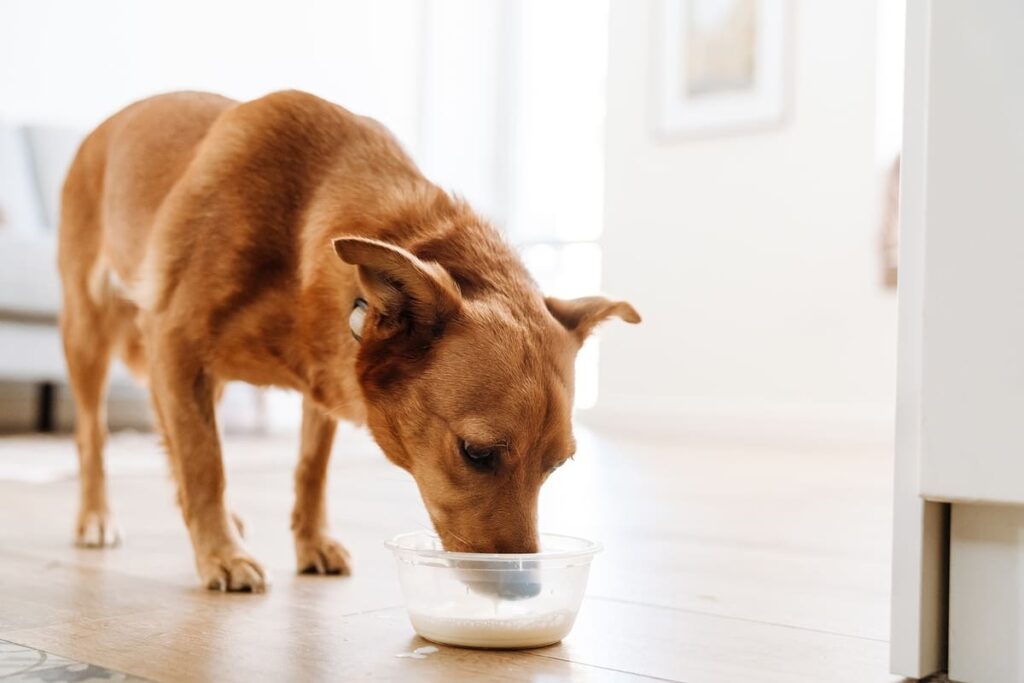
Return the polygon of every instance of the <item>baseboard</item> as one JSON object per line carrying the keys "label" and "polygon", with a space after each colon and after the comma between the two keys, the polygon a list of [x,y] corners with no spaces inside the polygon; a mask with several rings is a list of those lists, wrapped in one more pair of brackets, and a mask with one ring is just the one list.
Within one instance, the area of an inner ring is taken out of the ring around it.
{"label": "baseboard", "polygon": [[8,433],[29,431],[35,429],[37,418],[38,388],[34,384],[0,381],[0,433]]}
{"label": "baseboard", "polygon": [[663,439],[697,437],[782,441],[833,441],[877,443],[887,443],[892,440],[894,427],[894,405],[886,403],[782,403],[663,398],[601,397],[595,407],[578,412],[577,419],[583,424],[598,431],[607,430],[634,436],[647,436]]}

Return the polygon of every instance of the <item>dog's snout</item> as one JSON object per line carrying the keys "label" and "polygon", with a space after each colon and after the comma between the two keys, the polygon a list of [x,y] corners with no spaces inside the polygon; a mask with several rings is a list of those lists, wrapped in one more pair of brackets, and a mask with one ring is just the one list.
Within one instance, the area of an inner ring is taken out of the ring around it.
{"label": "dog's snout", "polygon": [[472,569],[460,571],[462,581],[476,593],[508,600],[520,600],[534,597],[541,592],[542,582],[539,568],[535,561],[527,561],[512,569],[501,561],[474,564]]}
{"label": "dog's snout", "polygon": [[502,554],[524,554],[537,553],[539,550],[539,545],[536,539],[530,539],[526,540],[504,541],[499,541],[494,544],[494,549],[488,552]]}

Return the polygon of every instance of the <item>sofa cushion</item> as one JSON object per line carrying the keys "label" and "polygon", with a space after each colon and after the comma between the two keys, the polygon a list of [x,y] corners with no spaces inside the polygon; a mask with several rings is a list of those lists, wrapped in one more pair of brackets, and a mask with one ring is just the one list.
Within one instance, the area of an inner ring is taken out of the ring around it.
{"label": "sofa cushion", "polygon": [[0,231],[0,321],[9,316],[49,319],[55,319],[60,307],[60,284],[56,264],[56,235],[52,233],[29,234],[12,231]]}
{"label": "sofa cushion", "polygon": [[36,185],[41,199],[44,223],[52,229],[56,229],[60,215],[60,197],[66,173],[84,137],[79,130],[48,126],[31,126],[27,129]]}
{"label": "sofa cushion", "polygon": [[37,232],[45,223],[39,192],[35,183],[34,172],[27,132],[24,128],[0,123],[0,233],[19,232]]}

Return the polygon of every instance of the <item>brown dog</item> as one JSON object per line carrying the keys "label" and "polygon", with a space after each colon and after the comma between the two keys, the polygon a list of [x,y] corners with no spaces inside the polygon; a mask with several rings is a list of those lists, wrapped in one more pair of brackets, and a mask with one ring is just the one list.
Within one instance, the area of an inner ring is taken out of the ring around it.
{"label": "brown dog", "polygon": [[202,583],[217,590],[263,590],[265,571],[244,547],[238,523],[224,504],[225,483],[214,406],[225,382],[233,380],[292,388],[304,394],[301,452],[292,521],[299,571],[348,573],[348,554],[328,533],[323,487],[337,418],[366,424],[389,459],[413,474],[433,522],[447,549],[483,552],[528,552],[537,550],[536,508],[540,485],[574,450],[571,422],[574,354],[596,324],[613,315],[635,323],[641,318],[629,304],[597,297],[568,301],[543,297],[513,251],[466,205],[427,181],[383,126],[309,94],[282,91],[245,104],[203,93],[175,93],[137,102],[106,121],[84,140],[64,186],[59,256],[65,298],[61,323],[68,368],[78,411],[76,433],[81,469],[81,505],[76,536],[82,545],[113,546],[120,538],[107,501],[103,464],[105,383],[111,355],[117,352],[137,376],[147,379],[156,416],[165,440]]}

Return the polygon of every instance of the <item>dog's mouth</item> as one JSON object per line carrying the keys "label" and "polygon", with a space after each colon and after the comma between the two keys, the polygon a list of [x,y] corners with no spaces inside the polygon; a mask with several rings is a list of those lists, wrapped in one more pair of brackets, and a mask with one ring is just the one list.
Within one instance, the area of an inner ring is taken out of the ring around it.
{"label": "dog's mouth", "polygon": [[480,552],[474,549],[474,545],[450,531],[446,533],[437,532],[444,548],[450,552],[469,553],[481,555],[481,559],[469,562],[466,567],[460,567],[458,571],[460,579],[470,590],[481,595],[506,600],[521,600],[531,598],[539,594],[542,588],[539,569],[539,563],[535,560],[523,560],[518,562],[515,570],[509,570],[508,562],[496,558],[492,560],[486,559],[487,555],[530,553],[537,552],[537,542],[521,544],[520,547],[529,547],[529,550],[514,550],[487,552]]}
{"label": "dog's mouth", "polygon": [[491,539],[480,541],[472,541],[454,531],[449,527],[443,527],[435,523],[434,527],[444,549],[449,552],[473,553],[478,554],[531,554],[539,551],[539,543],[537,539],[524,538],[523,540],[512,541],[501,539]]}
{"label": "dog's mouth", "polygon": [[435,506],[430,503],[426,496],[422,496],[430,521],[434,531],[437,535],[441,542],[443,549],[448,552],[460,552],[473,553],[477,551],[469,541],[456,533],[451,528],[449,524],[445,524],[439,523],[439,515]]}
{"label": "dog's mouth", "polygon": [[435,528],[445,550],[449,552],[476,553],[480,552],[470,542],[462,538],[453,532],[440,529],[435,523]]}

